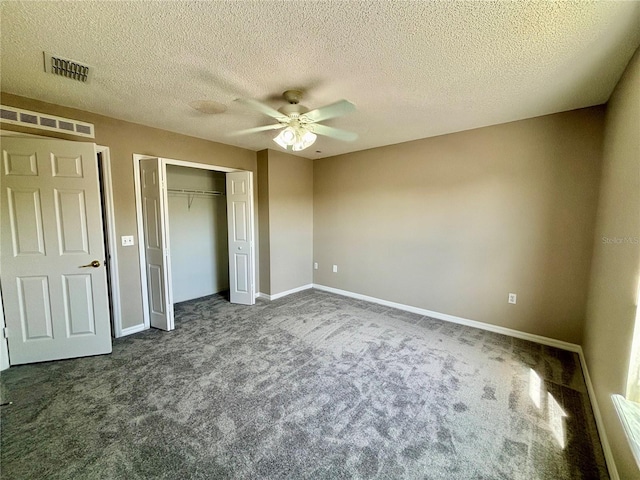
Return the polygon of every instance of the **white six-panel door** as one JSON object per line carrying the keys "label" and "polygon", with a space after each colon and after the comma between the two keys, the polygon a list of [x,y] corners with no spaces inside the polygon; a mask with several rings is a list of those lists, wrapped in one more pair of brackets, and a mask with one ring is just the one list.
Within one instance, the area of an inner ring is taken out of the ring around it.
{"label": "white six-panel door", "polygon": [[144,247],[147,284],[147,292],[150,326],[168,331],[174,329],[174,322],[169,251],[169,240],[167,216],[166,188],[164,181],[166,168],[161,159],[157,158],[140,159],[140,181],[142,200],[142,211],[144,235]]}
{"label": "white six-panel door", "polygon": [[9,346],[11,365],[108,353],[112,352],[101,206],[95,145],[87,143],[2,137],[0,219],[2,227],[0,237],[2,266],[0,273]]}
{"label": "white six-panel door", "polygon": [[226,173],[226,185],[228,228],[230,300],[230,302],[239,304],[253,305],[255,301],[254,271],[253,212],[252,197],[252,176],[251,172],[242,171]]}

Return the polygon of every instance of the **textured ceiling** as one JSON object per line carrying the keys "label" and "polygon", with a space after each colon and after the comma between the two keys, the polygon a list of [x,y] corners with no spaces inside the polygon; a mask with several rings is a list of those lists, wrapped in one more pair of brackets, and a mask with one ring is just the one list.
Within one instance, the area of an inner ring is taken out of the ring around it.
{"label": "textured ceiling", "polygon": [[[254,150],[276,147],[273,131],[238,137],[228,136],[233,131],[271,123],[271,119],[232,101],[239,97],[257,98],[277,108],[284,103],[277,98],[286,88],[302,88],[307,92],[303,104],[312,109],[344,98],[356,104],[358,112],[323,123],[359,133],[360,139],[350,144],[320,136],[315,145],[301,154],[312,159],[605,103],[640,40],[640,2],[461,2],[339,1],[91,2],[1,2],[1,87],[3,91]],[[95,66],[93,80],[86,85],[43,72],[43,50]],[[228,107],[224,113],[205,115],[188,106],[196,100],[211,100]]]}

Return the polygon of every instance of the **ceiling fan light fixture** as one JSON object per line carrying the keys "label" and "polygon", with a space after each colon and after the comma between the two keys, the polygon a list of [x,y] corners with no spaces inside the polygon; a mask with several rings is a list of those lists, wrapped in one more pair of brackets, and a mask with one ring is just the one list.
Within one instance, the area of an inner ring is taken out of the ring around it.
{"label": "ceiling fan light fixture", "polygon": [[305,149],[312,145],[317,139],[317,135],[307,130],[300,138],[299,141],[292,145],[292,151],[300,151]]}
{"label": "ceiling fan light fixture", "polygon": [[275,142],[283,148],[287,149],[296,143],[298,136],[296,131],[293,127],[289,126],[280,132],[274,139]]}
{"label": "ceiling fan light fixture", "polygon": [[274,139],[275,142],[284,149],[294,151],[300,151],[306,149],[314,143],[317,137],[315,134],[305,128],[298,126],[289,126],[280,132]]}

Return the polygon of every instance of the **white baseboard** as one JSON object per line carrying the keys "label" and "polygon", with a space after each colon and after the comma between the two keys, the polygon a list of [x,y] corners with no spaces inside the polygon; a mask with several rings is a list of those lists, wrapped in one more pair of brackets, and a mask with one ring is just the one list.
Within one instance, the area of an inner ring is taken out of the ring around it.
{"label": "white baseboard", "polygon": [[125,328],[120,331],[120,336],[117,338],[119,338],[133,334],[138,333],[147,329],[144,324],[145,323],[141,324],[130,327]]}
{"label": "white baseboard", "polygon": [[271,295],[260,292],[257,295],[258,298],[264,298],[271,301],[287,296],[291,294],[310,289],[315,286],[312,284],[308,284],[299,287],[275,294]]}
{"label": "white baseboard", "polygon": [[578,353],[581,349],[579,345],[542,336],[482,322],[478,321],[441,313],[381,299],[322,285],[313,284],[313,288],[324,291],[340,295],[367,301],[418,314],[454,323],[510,336]]}
{"label": "white baseboard", "polygon": [[620,480],[614,460],[612,451],[607,438],[602,418],[588,371],[585,358],[581,346],[573,343],[558,340],[547,337],[489,324],[482,322],[402,304],[318,284],[313,284],[313,288],[320,290],[395,308],[462,325],[502,334],[577,353],[579,357],[587,388],[587,392],[591,403],[600,439],[611,480]]}
{"label": "white baseboard", "polygon": [[599,408],[594,388],[590,378],[585,357],[582,349],[580,346],[578,353],[579,356],[588,394],[592,407],[600,440],[611,480],[620,480],[615,463],[612,451],[606,433],[604,423]]}

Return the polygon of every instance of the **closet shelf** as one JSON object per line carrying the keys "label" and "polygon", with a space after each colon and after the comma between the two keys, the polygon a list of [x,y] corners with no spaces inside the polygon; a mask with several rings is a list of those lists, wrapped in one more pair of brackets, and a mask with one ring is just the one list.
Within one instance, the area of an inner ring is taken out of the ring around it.
{"label": "closet shelf", "polygon": [[224,192],[216,191],[202,190],[182,189],[178,189],[170,188],[167,189],[168,193],[176,194],[195,195],[218,196],[224,196]]}
{"label": "closet shelf", "polygon": [[177,195],[188,195],[188,209],[190,210],[194,199],[196,196],[215,197],[220,196],[224,196],[224,192],[209,190],[180,189],[168,188],[167,190],[168,194]]}

